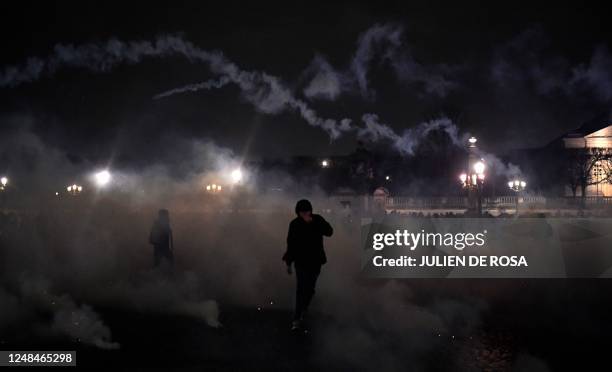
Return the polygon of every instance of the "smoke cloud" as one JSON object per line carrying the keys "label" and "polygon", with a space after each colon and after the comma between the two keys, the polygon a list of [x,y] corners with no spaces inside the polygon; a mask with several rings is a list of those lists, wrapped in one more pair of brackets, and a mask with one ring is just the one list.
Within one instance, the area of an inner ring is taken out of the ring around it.
{"label": "smoke cloud", "polygon": [[390,141],[399,152],[405,155],[413,155],[418,144],[434,130],[442,130],[447,134],[454,145],[461,147],[465,144],[470,135],[467,133],[461,136],[459,134],[459,128],[449,119],[445,117],[422,123],[413,128],[406,129],[400,136],[391,128],[386,124],[380,122],[377,114],[366,114],[361,118],[365,124],[365,128],[361,129],[358,134],[361,137],[367,138],[373,141],[385,140]]}
{"label": "smoke cloud", "polygon": [[534,27],[524,31],[506,43],[496,48],[490,70],[490,78],[496,85],[505,89],[531,88],[539,95],[548,96],[554,94],[560,94],[574,99],[584,95],[591,97],[600,102],[609,102],[612,97],[612,56],[608,48],[602,44],[595,48],[589,62],[574,65],[564,56],[551,51],[550,42],[541,27]]}
{"label": "smoke cloud", "polygon": [[354,74],[362,96],[366,98],[371,97],[369,90],[368,79],[368,71],[379,47],[383,50],[383,54],[388,57],[394,55],[396,51],[401,45],[401,36],[403,31],[401,27],[397,25],[386,24],[384,25],[376,24],[361,35],[358,40],[358,46],[351,63],[351,69]]}
{"label": "smoke cloud", "polygon": [[334,100],[338,98],[344,88],[343,85],[346,79],[340,72],[335,70],[333,66],[321,55],[316,55],[310,65],[305,72],[305,76],[314,75],[303,91],[304,95],[310,99],[319,99]]}

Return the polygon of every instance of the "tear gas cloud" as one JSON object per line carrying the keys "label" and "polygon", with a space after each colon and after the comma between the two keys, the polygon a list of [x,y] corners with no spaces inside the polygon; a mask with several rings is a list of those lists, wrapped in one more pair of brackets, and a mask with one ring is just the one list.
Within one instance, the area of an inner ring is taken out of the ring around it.
{"label": "tear gas cloud", "polygon": [[[474,284],[458,282],[447,288],[396,281],[365,283],[359,279],[360,255],[355,222],[346,222],[318,185],[311,184],[305,193],[293,175],[280,170],[266,171],[249,166],[232,151],[205,139],[173,138],[171,144],[176,153],[166,162],[151,163],[137,170],[83,160],[72,162],[65,150],[46,142],[28,129],[29,116],[4,119],[21,123],[0,139],[1,156],[10,171],[14,191],[8,203],[27,205],[30,212],[6,224],[1,237],[0,329],[14,330],[17,325],[31,324],[26,334],[41,337],[63,337],[104,349],[120,349],[121,341],[113,338],[113,330],[96,309],[118,308],[145,313],[167,313],[197,318],[211,327],[222,327],[224,306],[289,310],[292,306],[293,278],[287,278],[281,263],[287,226],[296,200],[306,196],[334,225],[337,234],[326,243],[330,263],[324,269],[317,297],[319,311],[339,318],[318,334],[321,362],[348,363],[356,368],[365,365],[402,370],[407,365],[390,350],[402,349],[418,370],[421,356],[440,346],[442,336],[467,335],[479,326],[489,296],[511,296],[524,289],[497,284],[481,286],[487,297],[476,292]],[[121,64],[138,64],[146,60],[177,56],[207,67],[212,79],[160,91],[153,99],[174,99],[176,95],[224,88],[230,84],[238,87],[242,98],[261,113],[275,115],[288,111],[296,112],[307,124],[323,129],[333,141],[349,134],[373,143],[385,143],[404,156],[414,156],[420,143],[435,131],[443,131],[453,145],[464,149],[469,134],[444,115],[397,131],[373,112],[359,113],[357,117],[324,118],[313,106],[316,101],[334,101],[343,95],[357,94],[370,101],[377,95],[370,82],[371,70],[376,61],[389,65],[398,79],[421,88],[425,94],[442,98],[463,87],[453,75],[461,69],[456,65],[422,65],[402,44],[403,28],[391,23],[368,28],[358,39],[355,52],[344,68],[334,66],[322,55],[316,55],[303,74],[305,82],[297,90],[268,72],[245,70],[218,51],[207,51],[179,36],[161,36],[151,41],[127,42],[113,39],[101,44],[57,45],[47,58],[28,58],[23,64],[0,71],[0,87],[13,87],[49,77],[65,68],[80,68],[106,74]],[[532,68],[523,73],[520,56],[507,57],[524,46],[519,43],[501,48],[493,62],[490,79],[501,86],[514,85],[516,77],[536,84],[542,94],[559,91],[572,95],[581,86],[596,86],[601,99],[609,99],[605,62],[610,58],[606,48],[597,50],[590,62],[571,69]],[[169,208],[175,237],[177,271],[173,275],[152,269],[152,256],[146,237],[158,208]],[[494,173],[510,177],[520,174],[519,168],[483,151],[479,154]],[[78,181],[84,185],[84,193],[75,198],[64,194],[65,185]],[[282,191],[263,193],[253,187],[262,178]],[[222,195],[206,194],[206,184],[223,184]],[[535,54],[525,63],[549,65]],[[543,71],[560,71],[545,77]],[[415,179],[413,187],[424,188]],[[381,339],[380,330],[390,333]]]}
{"label": "tear gas cloud", "polygon": [[[34,212],[20,215],[19,220],[3,223],[0,299],[3,310],[0,325],[10,335],[14,329],[26,329],[21,336],[45,340],[68,339],[102,349],[121,349],[121,340],[114,337],[112,324],[107,324],[100,310],[111,308],[150,314],[161,313],[192,317],[211,327],[223,327],[223,309],[229,307],[284,311],[289,316],[293,303],[293,278],[287,276],[281,261],[288,223],[294,217],[293,208],[296,199],[306,196],[312,200],[316,210],[332,222],[337,233],[326,244],[330,263],[324,268],[317,297],[317,310],[337,318],[317,334],[317,363],[335,363],[357,367],[383,365],[391,369],[402,369],[408,359],[418,368],[422,358],[451,337],[471,334],[480,324],[487,302],[479,295],[466,291],[475,285],[456,284],[448,293],[423,297],[423,291],[430,292],[433,288],[416,288],[407,282],[385,281],[366,283],[359,279],[360,253],[356,222],[349,222],[339,211],[339,207],[314,185],[306,195],[293,193],[298,182],[279,170],[263,175],[290,190],[271,194],[250,193],[247,183],[261,174],[246,165],[231,151],[206,141],[184,140],[178,148],[186,149],[183,178],[173,176],[168,164],[152,164],[140,170],[115,170],[109,164],[112,180],[100,190],[84,182],[87,191],[76,197],[37,194],[38,205]],[[16,177],[22,184],[42,180],[53,184],[57,175],[95,176],[91,164],[73,164],[66,160],[66,154],[33,135],[19,131],[5,141],[18,145],[23,151],[4,154],[12,169],[28,168]],[[175,238],[176,260],[174,274],[152,269],[152,254],[147,239],[152,221],[160,207],[169,209]],[[228,186],[237,167],[244,171],[242,197],[225,201],[206,194],[203,184],[214,181]],[[508,295],[515,289],[496,286],[495,290]],[[389,334],[382,339],[378,335],[382,329]],[[53,156],[32,156],[31,151]],[[393,353],[399,346],[401,354]]]}
{"label": "tear gas cloud", "polygon": [[[190,166],[182,180],[172,177],[164,164],[153,164],[137,171],[116,171],[110,166],[112,180],[101,190],[84,182],[85,192],[75,197],[64,195],[58,199],[54,194],[37,195],[38,205],[35,211],[20,215],[18,220],[3,222],[0,299],[3,310],[0,325],[9,334],[17,328],[26,330],[22,335],[48,341],[65,338],[103,349],[121,348],[121,341],[113,337],[113,330],[97,309],[115,308],[144,313],[162,313],[193,317],[212,327],[223,327],[223,307],[233,306],[283,310],[289,314],[293,304],[293,278],[287,276],[281,261],[288,223],[293,216],[294,201],[305,195],[295,195],[288,191],[271,195],[259,194],[225,202],[208,198],[202,182],[219,179],[239,165],[246,172],[242,181],[249,182],[249,168],[241,164],[231,151],[207,142],[196,142],[189,147]],[[386,329],[402,339],[409,355],[417,356],[430,351],[438,342],[437,335],[468,331],[478,325],[481,305],[474,299],[448,300],[466,312],[444,312],[448,305],[414,302],[409,285],[391,281],[375,289],[358,283],[360,254],[354,232],[359,226],[344,223],[335,207],[316,186],[307,195],[320,213],[324,213],[336,229],[335,238],[328,240],[329,268],[325,267],[320,286],[321,312],[333,314],[342,313],[340,320],[321,333],[321,356],[340,363],[361,363],[354,356],[355,350],[377,349],[375,360],[393,364],[400,362],[384,357],[390,353],[373,342],[377,329]],[[10,169],[19,169],[28,165],[28,170],[13,177],[22,183],[44,180],[48,183],[61,182],[53,176],[75,174],[92,175],[90,164],[71,165],[64,154],[33,135],[17,132],[8,141],[28,150],[10,153]],[[169,208],[176,246],[176,269],[173,275],[151,269],[153,256],[147,238],[152,221],[160,207]],[[265,175],[292,186],[291,176],[277,172]],[[28,151],[40,152],[54,156],[30,156]],[[347,337],[354,341],[348,344],[334,342]],[[464,323],[465,329],[456,330],[454,322]],[[245,212],[222,212],[240,209]]]}

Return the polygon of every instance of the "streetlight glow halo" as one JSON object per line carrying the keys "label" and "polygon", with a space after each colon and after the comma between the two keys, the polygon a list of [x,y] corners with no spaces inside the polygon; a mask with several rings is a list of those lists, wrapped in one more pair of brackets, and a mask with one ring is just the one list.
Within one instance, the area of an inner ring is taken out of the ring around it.
{"label": "streetlight glow halo", "polygon": [[484,162],[480,161],[477,161],[473,166],[474,170],[476,173],[477,174],[483,174],[485,170],[485,166]]}
{"label": "streetlight glow halo", "polygon": [[231,178],[233,182],[234,183],[238,183],[242,180],[243,176],[242,172],[240,168],[237,168],[231,172]]}
{"label": "streetlight glow halo", "polygon": [[94,176],[96,183],[99,187],[103,187],[107,185],[111,180],[112,178],[111,174],[107,169],[97,172]]}

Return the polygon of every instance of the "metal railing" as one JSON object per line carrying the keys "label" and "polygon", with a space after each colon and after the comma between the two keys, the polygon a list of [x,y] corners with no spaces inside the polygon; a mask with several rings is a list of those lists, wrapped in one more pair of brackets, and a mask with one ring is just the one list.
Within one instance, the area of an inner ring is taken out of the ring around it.
{"label": "metal railing", "polygon": [[[517,204],[517,197],[520,208],[547,208],[552,209],[575,208],[585,207],[588,208],[612,208],[612,197],[602,197],[588,196],[584,198],[561,197],[525,196],[509,195],[511,196],[484,197],[482,201],[483,208],[515,208]],[[384,205],[388,209],[466,209],[469,205],[467,197],[462,196],[440,197],[402,197],[395,196],[386,198]]]}

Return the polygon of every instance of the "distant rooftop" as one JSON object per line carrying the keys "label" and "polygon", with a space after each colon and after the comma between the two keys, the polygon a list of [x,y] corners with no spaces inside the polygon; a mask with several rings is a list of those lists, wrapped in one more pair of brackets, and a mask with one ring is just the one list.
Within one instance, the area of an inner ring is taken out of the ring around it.
{"label": "distant rooftop", "polygon": [[563,137],[582,137],[612,125],[612,120],[610,112],[605,112],[590,120],[586,122],[578,128],[573,130],[566,133]]}

